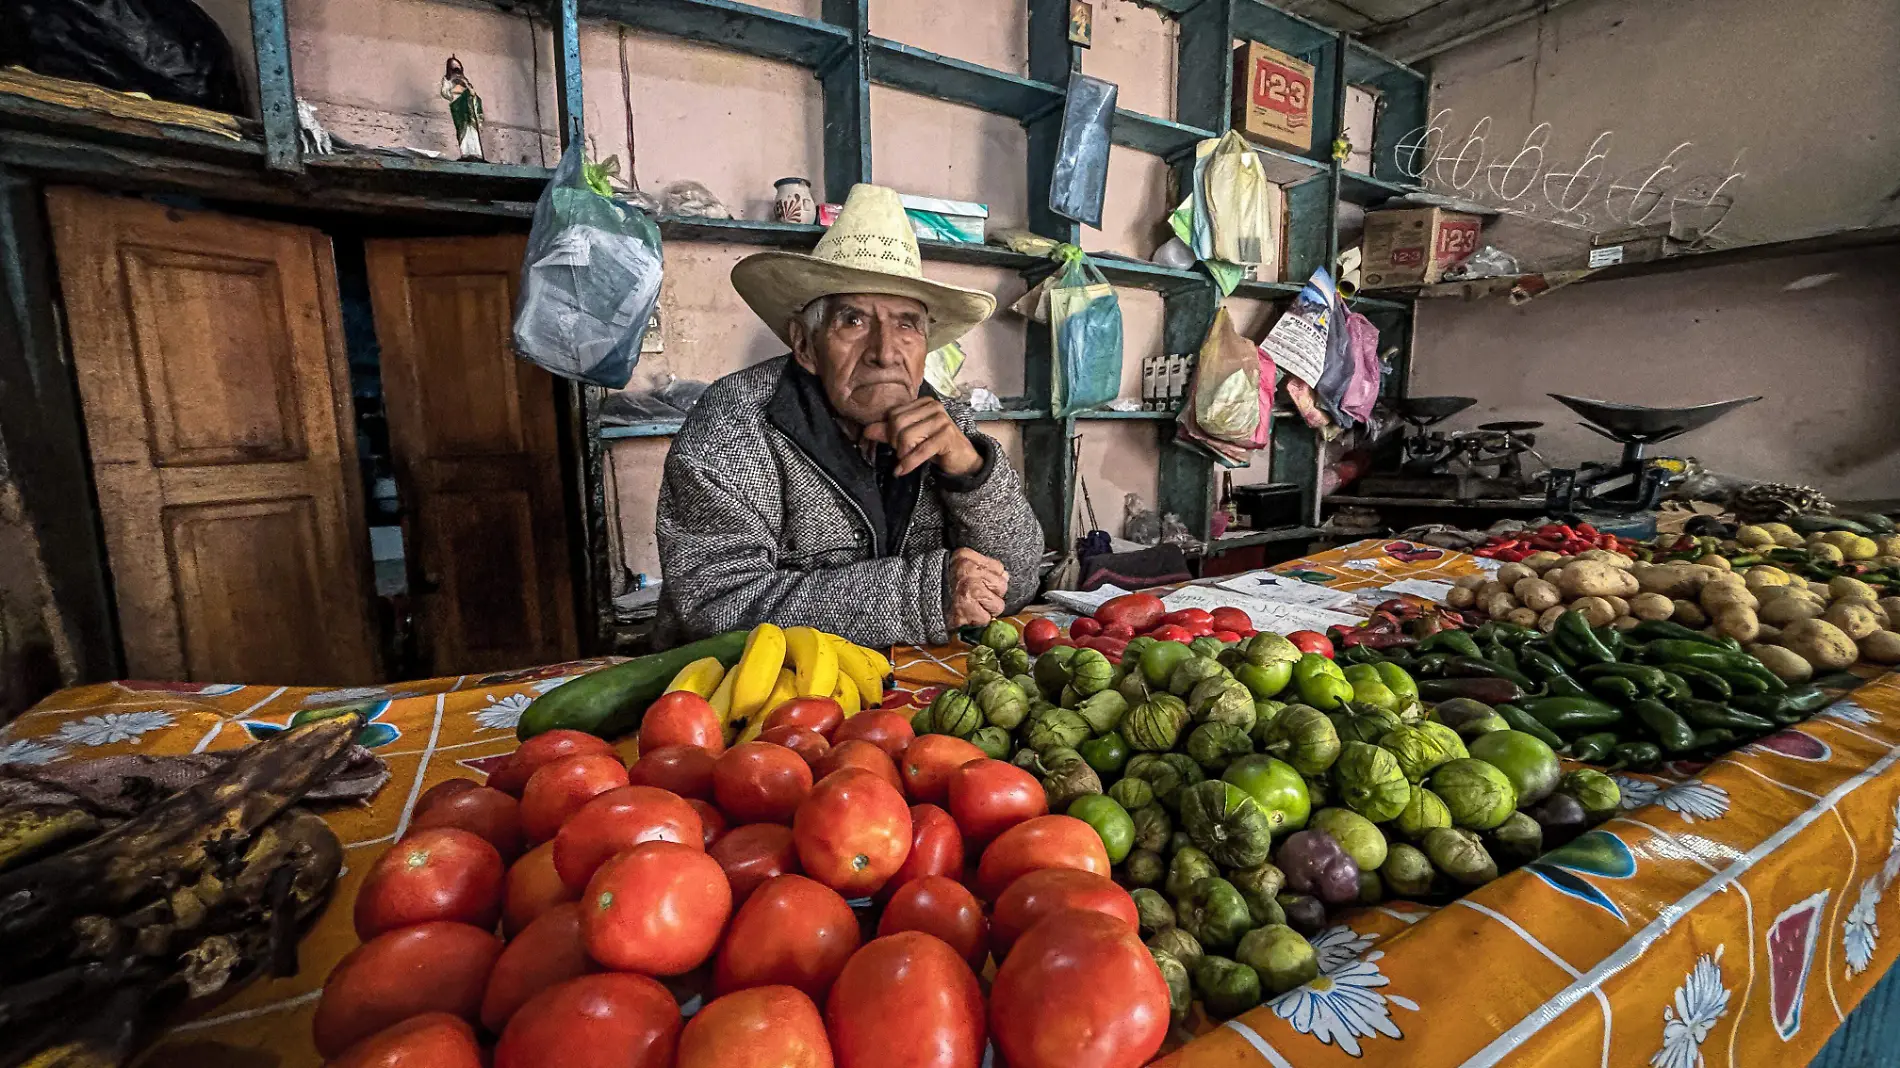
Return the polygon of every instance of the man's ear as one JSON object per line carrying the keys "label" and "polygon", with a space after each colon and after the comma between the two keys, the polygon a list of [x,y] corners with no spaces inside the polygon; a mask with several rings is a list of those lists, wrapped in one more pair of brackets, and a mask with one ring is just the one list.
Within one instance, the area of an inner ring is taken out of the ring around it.
{"label": "man's ear", "polygon": [[814,350],[814,340],[807,331],[802,318],[795,316],[788,321],[788,333],[794,359],[808,373],[817,374],[818,370]]}

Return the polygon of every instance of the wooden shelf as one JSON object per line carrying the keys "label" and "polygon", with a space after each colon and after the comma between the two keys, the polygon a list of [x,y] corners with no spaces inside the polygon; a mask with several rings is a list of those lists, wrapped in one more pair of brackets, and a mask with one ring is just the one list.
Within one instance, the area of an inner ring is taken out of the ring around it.
{"label": "wooden shelf", "polygon": [[1022,121],[1060,106],[1064,93],[1058,87],[881,38],[870,37],[866,40],[869,77],[875,83],[1009,117]]}
{"label": "wooden shelf", "polygon": [[1342,169],[1340,173],[1341,181],[1340,200],[1364,206],[1376,206],[1389,199],[1421,191],[1423,187],[1416,184],[1390,181],[1372,176]]}
{"label": "wooden shelf", "polygon": [[850,49],[851,35],[845,28],[732,0],[578,0],[581,18],[606,20],[633,28],[707,44],[815,69],[839,51]]}
{"label": "wooden shelf", "polygon": [[1050,418],[1046,411],[1031,409],[1015,409],[1008,408],[998,411],[982,411],[972,413],[977,422],[1011,421],[1032,421]]}
{"label": "wooden shelf", "polygon": [[1301,526],[1291,526],[1260,531],[1240,532],[1209,541],[1204,555],[1213,556],[1248,547],[1292,541],[1309,540],[1323,536],[1324,532],[1317,527]]}

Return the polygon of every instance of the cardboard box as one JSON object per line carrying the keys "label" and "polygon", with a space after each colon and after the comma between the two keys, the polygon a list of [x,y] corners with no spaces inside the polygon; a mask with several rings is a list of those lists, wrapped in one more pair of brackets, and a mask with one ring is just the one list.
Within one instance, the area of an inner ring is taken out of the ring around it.
{"label": "cardboard box", "polygon": [[[900,194],[900,199],[914,232],[919,239],[953,243],[984,244],[988,210],[987,205],[973,202],[962,202],[940,198]],[[840,204],[826,203],[819,206],[818,223],[827,227],[833,224],[842,208]]]}
{"label": "cardboard box", "polygon": [[1624,263],[1645,262],[1661,258],[1665,255],[1669,236],[1669,224],[1656,224],[1644,227],[1634,227],[1593,236],[1585,267],[1593,269]]}
{"label": "cardboard box", "polygon": [[1255,41],[1236,48],[1233,99],[1233,123],[1245,136],[1301,152],[1312,150],[1313,122],[1313,83],[1315,66]]}
{"label": "cardboard box", "polygon": [[1445,269],[1471,255],[1479,246],[1481,220],[1477,216],[1455,213],[1436,207],[1368,212],[1363,241],[1362,288],[1368,290],[1434,284],[1440,280]]}
{"label": "cardboard box", "polygon": [[1349,145],[1348,155],[1342,165],[1346,170],[1368,175],[1372,174],[1377,122],[1382,103],[1382,91],[1372,87],[1360,85],[1348,85],[1346,89],[1341,135]]}

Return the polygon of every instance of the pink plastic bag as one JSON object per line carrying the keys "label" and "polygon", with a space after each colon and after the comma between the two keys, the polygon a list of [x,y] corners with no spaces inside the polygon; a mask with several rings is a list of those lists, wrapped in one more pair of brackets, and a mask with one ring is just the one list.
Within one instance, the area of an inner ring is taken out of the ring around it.
{"label": "pink plastic bag", "polygon": [[1369,418],[1379,394],[1381,379],[1381,368],[1378,356],[1379,331],[1367,318],[1357,312],[1350,312],[1347,317],[1347,355],[1352,365],[1351,378],[1340,400],[1340,409],[1357,421],[1364,424]]}

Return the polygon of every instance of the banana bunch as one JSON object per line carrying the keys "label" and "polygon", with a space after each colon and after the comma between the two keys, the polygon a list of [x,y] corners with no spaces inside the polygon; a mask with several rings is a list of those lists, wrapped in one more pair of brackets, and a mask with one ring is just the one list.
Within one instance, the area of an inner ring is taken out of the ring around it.
{"label": "banana bunch", "polygon": [[847,718],[883,703],[883,680],[892,673],[892,664],[882,652],[853,644],[838,636],[803,626],[784,628],[764,622],[750,631],[742,657],[729,671],[715,658],[703,658],[684,667],[668,685],[668,692],[684,690],[704,696],[723,717],[730,740],[747,741],[758,737],[767,714],[784,702],[801,697],[828,697],[837,701]]}

